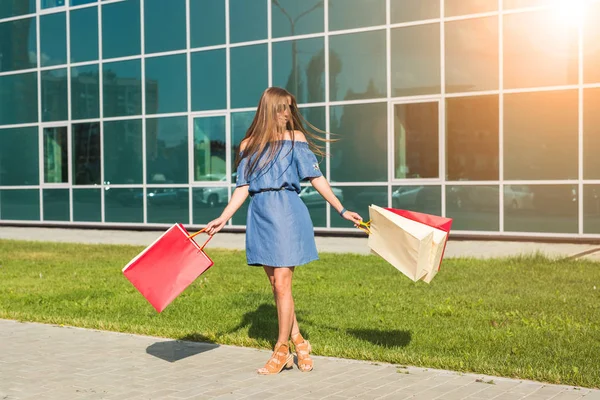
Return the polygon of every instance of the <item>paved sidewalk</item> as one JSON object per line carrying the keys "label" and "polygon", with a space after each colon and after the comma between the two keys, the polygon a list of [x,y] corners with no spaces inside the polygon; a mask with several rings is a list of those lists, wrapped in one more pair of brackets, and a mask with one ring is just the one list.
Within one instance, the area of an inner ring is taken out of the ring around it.
{"label": "paved sidewalk", "polygon": [[[577,257],[593,260],[600,261],[600,244],[582,244],[511,241],[456,241],[451,239],[448,243],[445,258],[462,257],[470,257],[483,258],[509,256],[539,252],[552,257]],[[82,243],[127,244],[145,246],[150,244],[160,235],[162,231],[139,231],[59,228],[19,227],[0,226],[0,239],[11,239],[41,241]],[[316,236],[316,243],[319,251],[327,252],[370,254],[366,237],[338,237]],[[245,248],[245,233],[218,233],[209,244],[209,248],[218,248],[242,250]],[[198,241],[203,240],[198,236]]]}
{"label": "paved sidewalk", "polygon": [[295,367],[275,376],[258,376],[254,370],[263,365],[270,355],[269,351],[204,343],[177,341],[167,339],[6,320],[0,320],[0,400],[40,399],[128,399],[277,399],[324,399],[338,400],[351,398],[368,399],[485,399],[510,400],[514,399],[541,400],[600,400],[600,391],[559,385],[547,385],[535,382],[411,367],[405,368],[391,365],[321,357],[315,357],[315,370],[309,373],[302,373]]}

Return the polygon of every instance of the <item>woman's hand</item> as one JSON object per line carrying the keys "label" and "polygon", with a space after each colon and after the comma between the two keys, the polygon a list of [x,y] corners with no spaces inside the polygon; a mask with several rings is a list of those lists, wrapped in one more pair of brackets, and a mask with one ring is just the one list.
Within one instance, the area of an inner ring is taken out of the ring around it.
{"label": "woman's hand", "polygon": [[220,231],[225,225],[227,223],[227,219],[226,219],[222,217],[219,217],[210,222],[206,225],[205,232],[212,236],[213,235]]}
{"label": "woman's hand", "polygon": [[342,216],[345,219],[350,221],[354,223],[357,228],[358,226],[358,224],[362,221],[362,217],[357,213],[350,211],[345,211]]}

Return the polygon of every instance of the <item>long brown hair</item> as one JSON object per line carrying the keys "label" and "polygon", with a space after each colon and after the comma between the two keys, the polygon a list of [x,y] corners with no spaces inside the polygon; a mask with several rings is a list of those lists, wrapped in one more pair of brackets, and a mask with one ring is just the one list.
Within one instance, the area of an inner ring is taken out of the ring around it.
{"label": "long brown hair", "polygon": [[[294,130],[301,131],[305,136],[310,149],[321,158],[325,156],[323,146],[315,143],[316,141],[325,143],[335,141],[324,137],[327,133],[312,125],[299,113],[295,97],[285,89],[277,87],[270,87],[265,90],[260,98],[257,110],[253,120],[243,140],[248,139],[244,151],[236,155],[236,169],[242,158],[250,157],[246,171],[246,176],[251,176],[254,171],[259,170],[270,163],[275,157],[282,145],[281,141],[286,131],[290,131],[292,142],[294,139]],[[285,110],[289,110],[290,118],[284,127],[278,123],[277,114]],[[266,157],[252,157],[256,155],[263,155],[268,146]],[[314,132],[309,131],[306,126],[310,127]]]}

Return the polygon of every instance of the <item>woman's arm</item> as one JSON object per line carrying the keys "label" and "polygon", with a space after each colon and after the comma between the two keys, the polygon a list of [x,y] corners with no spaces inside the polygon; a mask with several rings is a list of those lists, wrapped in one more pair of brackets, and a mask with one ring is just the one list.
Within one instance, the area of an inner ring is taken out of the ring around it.
{"label": "woman's arm", "polygon": [[[332,190],[327,179],[323,176],[321,176],[316,178],[312,178],[310,181],[313,186],[330,205],[339,213],[344,209],[344,208],[339,199],[335,195]],[[362,217],[358,214],[354,212],[346,210],[343,214],[342,217],[357,224],[362,221]]]}
{"label": "woman's arm", "polygon": [[222,229],[229,220],[241,206],[245,201],[249,194],[248,190],[249,186],[245,185],[236,188],[233,193],[231,199],[226,207],[220,216],[207,224],[206,228],[205,226],[206,231],[209,235],[213,235]]}

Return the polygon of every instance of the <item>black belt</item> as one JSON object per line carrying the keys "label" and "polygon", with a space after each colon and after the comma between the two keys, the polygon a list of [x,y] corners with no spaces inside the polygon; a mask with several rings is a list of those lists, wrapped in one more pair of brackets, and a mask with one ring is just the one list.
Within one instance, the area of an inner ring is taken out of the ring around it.
{"label": "black belt", "polygon": [[295,189],[293,188],[286,187],[282,187],[280,188],[269,188],[261,189],[257,191],[250,194],[252,196],[258,193],[269,192],[277,191],[281,191],[286,190],[295,191]]}

